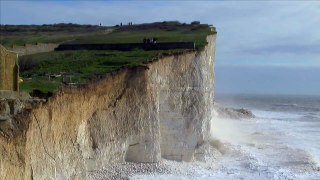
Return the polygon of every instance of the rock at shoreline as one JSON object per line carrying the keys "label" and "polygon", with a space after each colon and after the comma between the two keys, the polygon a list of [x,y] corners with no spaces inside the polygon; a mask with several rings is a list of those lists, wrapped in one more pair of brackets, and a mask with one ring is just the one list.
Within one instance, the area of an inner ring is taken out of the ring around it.
{"label": "rock at shoreline", "polygon": [[242,108],[241,109],[237,109],[233,108],[223,107],[219,105],[215,105],[214,107],[218,115],[218,117],[224,118],[237,119],[244,119],[255,118],[255,116],[250,110]]}

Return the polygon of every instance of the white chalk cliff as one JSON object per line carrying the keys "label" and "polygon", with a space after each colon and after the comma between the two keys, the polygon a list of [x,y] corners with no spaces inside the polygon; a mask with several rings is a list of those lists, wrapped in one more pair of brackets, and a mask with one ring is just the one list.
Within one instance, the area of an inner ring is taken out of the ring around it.
{"label": "white chalk cliff", "polygon": [[196,51],[186,51],[185,53],[165,56],[139,67],[124,69],[89,85],[82,89],[64,89],[50,98],[48,102],[41,105],[20,116],[16,117],[14,121],[18,129],[11,137],[0,137],[0,177],[7,179],[86,179],[88,171],[99,169],[112,162],[158,162],[163,158],[181,161],[190,161],[200,159],[202,153],[201,148],[208,143],[210,131],[214,96],[214,75],[215,43],[216,35],[209,35],[207,39],[208,43],[204,49]]}

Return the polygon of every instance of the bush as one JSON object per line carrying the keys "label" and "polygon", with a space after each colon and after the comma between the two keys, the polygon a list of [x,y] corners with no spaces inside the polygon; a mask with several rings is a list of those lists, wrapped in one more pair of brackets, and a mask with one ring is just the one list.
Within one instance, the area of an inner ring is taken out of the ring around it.
{"label": "bush", "polygon": [[29,56],[25,56],[27,57],[20,57],[18,63],[19,61],[19,65],[20,71],[26,71],[34,68],[38,66],[39,64],[39,62],[35,60],[31,57]]}
{"label": "bush", "polygon": [[200,25],[200,21],[194,21],[190,23],[192,24],[190,25]]}

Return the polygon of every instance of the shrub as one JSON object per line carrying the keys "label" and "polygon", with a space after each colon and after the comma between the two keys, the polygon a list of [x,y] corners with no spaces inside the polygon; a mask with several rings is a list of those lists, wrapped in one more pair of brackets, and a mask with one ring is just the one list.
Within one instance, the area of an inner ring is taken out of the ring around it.
{"label": "shrub", "polygon": [[190,23],[192,24],[190,25],[200,25],[200,21],[194,21]]}

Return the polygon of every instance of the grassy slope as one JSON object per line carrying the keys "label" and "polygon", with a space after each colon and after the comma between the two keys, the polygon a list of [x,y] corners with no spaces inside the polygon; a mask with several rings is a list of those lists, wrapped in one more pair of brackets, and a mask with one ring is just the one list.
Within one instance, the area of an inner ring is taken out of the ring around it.
{"label": "grassy slope", "polygon": [[104,34],[108,32],[114,28],[90,25],[65,24],[64,24],[56,24],[52,25],[0,25],[0,43],[6,47],[10,47],[13,45],[36,44],[37,43],[58,43],[73,40],[79,37],[91,35]]}
{"label": "grassy slope", "polygon": [[[141,64],[162,53],[168,53],[179,52],[182,50],[152,51],[145,51],[138,49],[129,52],[111,51],[102,50],[98,51],[63,51],[43,53],[20,57],[20,65],[21,75],[25,81],[20,86],[20,90],[30,91],[33,89],[38,89],[44,92],[51,92],[56,90],[62,82],[62,77],[49,78],[49,75],[65,73],[64,81],[66,80],[78,83],[85,83],[98,76],[115,70],[123,66],[135,66]],[[195,42],[197,48],[203,47],[206,43],[206,36],[215,32],[211,31],[208,25],[189,25],[177,23],[155,23],[151,24],[146,24],[131,26],[124,26],[117,29],[109,34],[97,33],[96,29],[91,27],[91,31],[86,33],[88,35],[71,36],[70,27],[59,29],[59,32],[52,36],[53,42],[58,41],[62,32],[70,32],[65,34],[67,39],[71,37],[74,39],[69,43],[129,43],[142,42],[143,38],[155,37],[158,38],[158,42],[182,42],[191,41]],[[26,42],[34,41],[34,39],[39,39],[39,36],[26,36],[26,39],[20,40]],[[46,42],[49,39],[44,38]],[[80,31],[83,33],[83,29]]]}
{"label": "grassy slope", "polygon": [[65,80],[71,81],[79,84],[85,83],[98,76],[111,72],[124,66],[129,67],[139,65],[162,53],[168,52],[172,53],[181,51],[182,50],[159,51],[145,51],[137,49],[138,50],[124,52],[116,51],[89,51],[85,50],[79,51],[57,51],[53,52],[36,54],[22,57],[20,59],[20,64],[32,61],[32,67],[24,66],[22,64],[21,75],[25,81],[20,85],[20,89],[26,91],[30,91],[33,89],[38,89],[44,92],[51,92],[57,89],[62,81],[62,77],[49,77],[49,75],[65,73]]}

